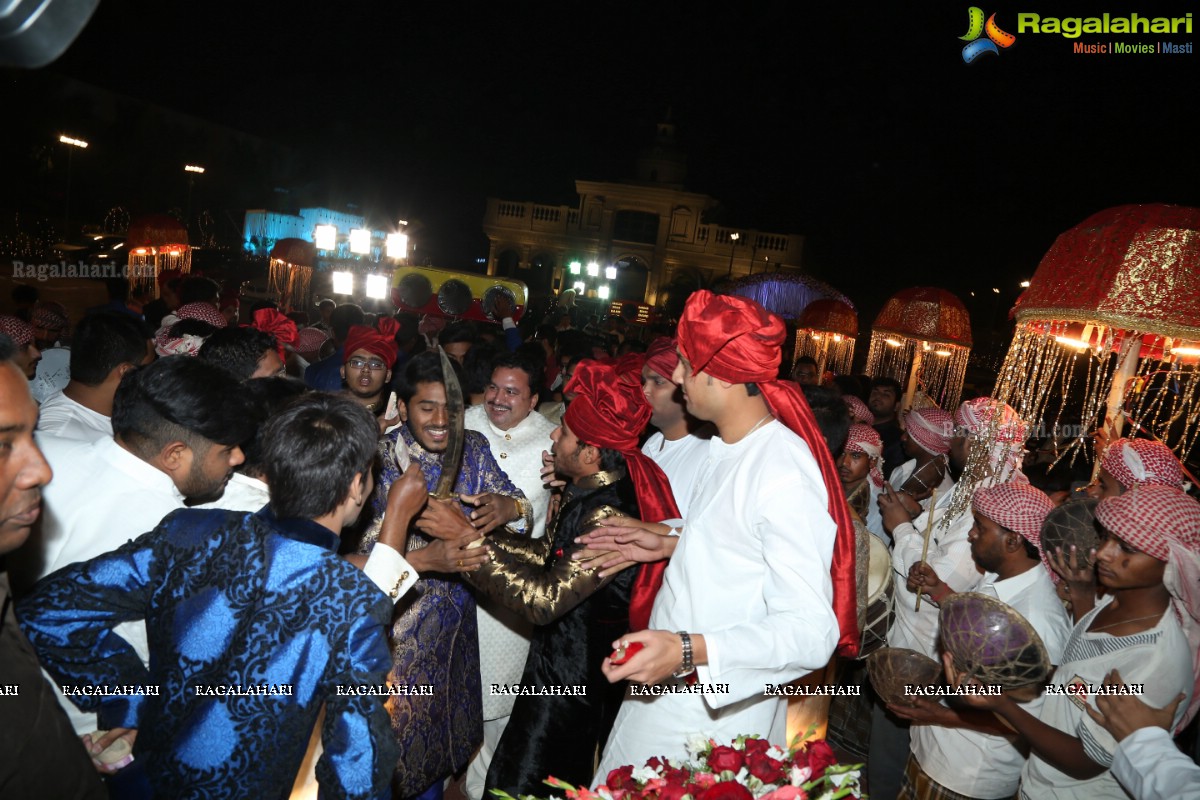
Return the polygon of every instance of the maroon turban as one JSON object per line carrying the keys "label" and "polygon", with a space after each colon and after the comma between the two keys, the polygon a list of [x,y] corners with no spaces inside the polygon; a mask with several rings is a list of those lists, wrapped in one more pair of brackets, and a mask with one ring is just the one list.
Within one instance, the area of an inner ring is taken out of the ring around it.
{"label": "maroon turban", "polygon": [[670,337],[658,337],[650,343],[646,352],[646,365],[656,373],[670,381],[679,360],[675,340]]}
{"label": "maroon turban", "polygon": [[376,328],[360,325],[351,326],[345,342],[343,363],[348,362],[355,351],[364,350],[378,356],[390,370],[397,359],[399,348],[394,337],[399,330],[399,324],[394,318],[384,317],[377,324]]}
{"label": "maroon turban", "polygon": [[[656,463],[641,453],[638,444],[639,436],[649,422],[651,410],[639,385],[631,382],[612,366],[591,360],[584,360],[579,363],[563,391],[576,393],[563,418],[567,426],[583,443],[620,452],[634,486],[642,519],[653,521],[679,518],[679,513],[667,477]],[[636,631],[647,627],[654,599],[666,568],[666,561],[642,564],[632,590],[630,604],[630,629]]]}
{"label": "maroon turban", "polygon": [[831,571],[833,590],[833,609],[840,626],[840,635],[836,652],[847,657],[857,656],[860,640],[857,619],[857,591],[855,569],[855,530],[831,454],[802,392],[795,383],[777,380],[786,328],[782,320],[749,299],[700,290],[689,298],[678,326],[678,338],[681,355],[689,361],[694,373],[702,372],[725,382],[757,384],[772,414],[807,443],[821,471],[828,498],[828,511],[837,526]]}

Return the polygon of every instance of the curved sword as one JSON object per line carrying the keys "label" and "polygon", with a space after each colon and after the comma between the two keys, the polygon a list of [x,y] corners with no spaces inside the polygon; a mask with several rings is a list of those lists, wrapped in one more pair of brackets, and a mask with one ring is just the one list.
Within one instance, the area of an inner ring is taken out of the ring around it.
{"label": "curved sword", "polygon": [[441,464],[441,472],[435,491],[431,493],[435,498],[446,499],[451,498],[461,465],[464,440],[464,403],[462,390],[449,358],[443,350],[439,349],[446,397],[447,432],[447,445],[442,455]]}

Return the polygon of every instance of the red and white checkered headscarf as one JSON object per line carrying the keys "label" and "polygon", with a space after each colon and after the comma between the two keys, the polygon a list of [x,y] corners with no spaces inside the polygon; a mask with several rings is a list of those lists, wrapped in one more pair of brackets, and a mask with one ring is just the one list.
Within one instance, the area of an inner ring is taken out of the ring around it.
{"label": "red and white checkered headscarf", "polygon": [[64,333],[69,326],[69,322],[66,309],[62,304],[54,301],[40,301],[34,307],[31,314],[32,324],[52,332]]}
{"label": "red and white checkered headscarf", "polygon": [[[1096,519],[1103,527],[1129,544],[1156,559],[1167,563],[1162,582],[1170,595],[1172,607],[1188,639],[1194,666],[1200,663],[1200,503],[1176,487],[1148,484],[1134,486],[1122,495],[1101,500],[1096,509]],[[1196,679],[1189,707],[1175,733],[1185,728],[1200,707],[1200,670],[1195,670]]]}
{"label": "red and white checkered headscarf", "polygon": [[311,361],[315,359],[308,357],[318,355],[322,346],[330,337],[326,332],[318,328],[306,327],[298,330],[295,348],[300,355]]}
{"label": "red and white checkered headscarf", "polygon": [[191,319],[201,320],[218,328],[227,328],[228,320],[212,304],[205,302],[193,302],[181,306],[174,312],[178,320]]}
{"label": "red and white checkered headscarf", "polygon": [[934,455],[943,455],[949,453],[955,418],[949,413],[935,406],[911,411],[905,416],[906,434],[921,448]]}
{"label": "red and white checkered headscarf", "polygon": [[0,315],[0,331],[8,336],[18,348],[26,347],[34,342],[34,330],[30,324],[14,316],[8,315]]}
{"label": "red and white checkered headscarf", "polygon": [[1007,483],[975,491],[972,500],[972,507],[975,512],[992,520],[1004,528],[1018,533],[1041,551],[1041,528],[1046,518],[1053,509],[1054,504],[1045,493],[1026,483]]}
{"label": "red and white checkered headscarf", "polygon": [[1106,469],[1126,490],[1136,485],[1159,485],[1180,488],[1183,483],[1183,475],[1179,461],[1167,446],[1159,442],[1146,439],[1119,438],[1111,442],[1105,450],[1101,459],[1101,468]]}
{"label": "red and white checkered headscarf", "polygon": [[988,432],[994,424],[996,433],[996,441],[1014,444],[1023,444],[1028,437],[1028,426],[1009,405],[1000,403],[989,397],[980,397],[962,403],[954,414],[954,424],[965,427],[972,435],[980,435]]}
{"label": "red and white checkered headscarf", "polygon": [[882,488],[884,481],[880,466],[883,444],[879,434],[872,426],[855,423],[850,426],[844,448],[845,451],[865,454],[873,461],[869,474],[869,479],[876,488]]}
{"label": "red and white checkered headscarf", "polygon": [[870,425],[874,424],[874,416],[867,405],[858,397],[854,395],[843,395],[842,398],[849,409],[851,420],[852,422]]}

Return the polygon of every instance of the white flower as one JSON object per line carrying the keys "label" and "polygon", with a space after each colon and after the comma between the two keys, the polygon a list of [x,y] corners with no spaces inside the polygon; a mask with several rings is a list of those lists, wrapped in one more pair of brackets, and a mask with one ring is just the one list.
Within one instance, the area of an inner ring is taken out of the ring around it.
{"label": "white flower", "polygon": [[813,772],[810,767],[801,768],[793,766],[790,771],[790,784],[793,786],[800,786],[809,780]]}
{"label": "white flower", "polygon": [[688,737],[685,746],[685,750],[691,758],[695,758],[707,750],[709,746],[708,738],[699,734],[693,734]]}
{"label": "white flower", "polygon": [[739,769],[739,770],[735,777],[736,782],[743,785],[747,785],[747,779],[749,776],[749,770],[744,766]]}
{"label": "white flower", "polygon": [[637,781],[644,783],[659,777],[659,773],[654,768],[647,766],[636,768],[632,771],[632,778]]}
{"label": "white flower", "polygon": [[788,760],[788,752],[776,746],[772,745],[766,752],[767,756],[774,759],[784,761]]}
{"label": "white flower", "polygon": [[860,776],[858,770],[850,770],[843,772],[836,772],[831,770],[827,772],[830,778],[831,783],[839,789],[846,783],[851,783],[851,785],[856,785]]}

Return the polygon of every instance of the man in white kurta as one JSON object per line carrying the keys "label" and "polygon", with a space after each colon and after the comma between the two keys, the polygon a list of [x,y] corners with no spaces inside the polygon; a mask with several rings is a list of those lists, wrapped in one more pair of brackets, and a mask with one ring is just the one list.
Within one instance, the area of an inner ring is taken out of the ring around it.
{"label": "man in white kurta", "polygon": [[698,684],[728,686],[728,693],[668,694],[656,697],[627,697],[618,715],[596,779],[602,783],[609,771],[626,764],[640,765],[655,754],[683,760],[688,736],[700,734],[726,744],[738,735],[756,733],[782,746],[786,730],[786,698],[764,695],[766,687],[786,683],[825,666],[837,640],[838,627],[831,608],[832,592],[830,568],[835,532],[834,521],[824,514],[798,513],[802,509],[824,509],[827,499],[816,463],[806,444],[781,424],[772,420],[733,445],[712,437],[681,538],[670,561],[649,622],[652,630],[704,632],[709,664],[697,666]]}
{"label": "man in white kurta", "polygon": [[[540,476],[543,468],[542,454],[551,444],[550,435],[558,426],[541,414],[533,413],[541,380],[541,366],[525,355],[503,352],[494,362],[491,382],[485,390],[485,403],[470,407],[465,413],[465,427],[482,433],[487,439],[496,462],[514,484],[523,491],[533,508],[532,539],[544,536],[551,491]],[[510,717],[515,700],[511,695],[491,695],[491,684],[519,684],[528,654],[532,624],[497,604],[480,600],[477,611],[479,634],[481,684],[483,689],[484,740],[478,753],[469,763],[464,790],[470,800],[482,799],[489,764]]]}
{"label": "man in white kurta", "polygon": [[[978,591],[1000,600],[1022,614],[1044,643],[1052,666],[1059,664],[1071,626],[1064,608],[1057,597],[1049,571],[1038,555],[1041,528],[1053,505],[1044,493],[1027,484],[1009,484],[976,491],[972,510],[975,520],[969,536],[973,561],[986,572]],[[911,731],[911,751],[916,763],[908,765],[909,770],[920,770],[940,786],[964,796],[975,798],[1011,798],[1016,792],[1025,757],[1016,745],[1015,736],[1002,736],[957,726],[934,724],[913,724]],[[928,590],[931,600],[942,601],[944,588],[940,583]],[[1030,714],[1037,713],[1043,699],[1039,696],[1025,705]]]}
{"label": "man in white kurta", "polygon": [[[688,514],[657,594],[647,630],[628,634],[624,641],[642,643],[643,649],[618,666],[606,658],[603,668],[609,679],[655,684],[686,677],[694,667],[700,692],[625,697],[595,778],[602,784],[611,770],[626,764],[640,766],[653,755],[683,760],[686,741],[697,733],[725,744],[740,734],[757,734],[786,746],[786,700],[768,691],[824,667],[840,641],[839,621],[846,612],[853,627],[853,597],[834,598],[831,569],[843,569],[845,562],[835,559],[835,544],[853,554],[853,528],[842,498],[830,493],[839,486],[836,470],[811,412],[795,385],[774,381],[784,330],[782,322],[751,301],[702,291],[690,297],[679,326],[679,363],[672,378],[682,386],[689,413],[716,426],[690,499]],[[793,431],[805,431],[809,442]]]}

